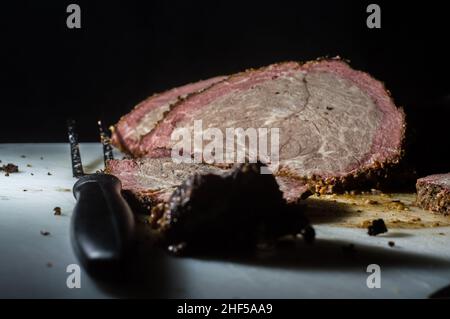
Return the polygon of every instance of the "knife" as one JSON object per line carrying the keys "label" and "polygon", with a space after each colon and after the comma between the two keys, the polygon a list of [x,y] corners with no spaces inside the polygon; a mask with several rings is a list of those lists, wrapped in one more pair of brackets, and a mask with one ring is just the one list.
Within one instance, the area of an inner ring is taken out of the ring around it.
{"label": "knife", "polygon": [[[122,188],[120,180],[114,176],[100,172],[92,174],[84,174],[75,125],[75,121],[71,120],[67,122],[73,174],[78,180],[73,187],[73,193],[76,201],[71,220],[71,241],[74,251],[81,263],[88,272],[98,275],[113,275],[120,271],[126,263],[127,257],[135,244],[135,222],[133,214],[127,202],[122,195]],[[105,165],[106,161],[113,158],[110,142],[100,121],[98,123],[103,150]]]}

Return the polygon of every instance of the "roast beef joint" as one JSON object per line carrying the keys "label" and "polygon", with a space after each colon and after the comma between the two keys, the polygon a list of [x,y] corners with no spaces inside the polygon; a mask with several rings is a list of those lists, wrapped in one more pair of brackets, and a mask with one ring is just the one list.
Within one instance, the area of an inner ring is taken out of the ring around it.
{"label": "roast beef joint", "polygon": [[[273,171],[287,200],[295,203],[308,192],[331,193],[372,185],[389,176],[389,169],[396,166],[402,157],[405,128],[405,118],[402,109],[396,107],[384,85],[364,72],[354,70],[344,61],[333,59],[304,63],[288,62],[271,65],[260,69],[250,70],[227,77],[214,78],[155,95],[140,104],[130,113],[124,116],[113,129],[113,143],[133,157],[142,158],[134,163],[112,165],[110,171],[114,174],[120,174],[116,167],[123,166],[133,169],[125,169],[124,176],[137,175],[132,170],[140,170],[153,164],[142,164],[147,160],[170,158],[172,148],[176,142],[170,137],[177,128],[193,129],[195,121],[201,120],[205,128],[213,127],[225,132],[227,128],[279,128],[279,162]],[[200,163],[195,163],[190,171],[198,169],[202,170]],[[142,183],[136,183],[139,188],[146,188]]]}

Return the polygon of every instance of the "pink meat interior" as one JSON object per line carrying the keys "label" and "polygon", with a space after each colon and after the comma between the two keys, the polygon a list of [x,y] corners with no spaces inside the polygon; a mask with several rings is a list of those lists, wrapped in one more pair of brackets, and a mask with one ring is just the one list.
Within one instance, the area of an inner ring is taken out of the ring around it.
{"label": "pink meat interior", "polygon": [[293,62],[278,64],[261,69],[236,75],[214,85],[200,94],[193,95],[177,105],[152,132],[141,139],[140,151],[150,157],[170,155],[170,151],[176,142],[171,139],[172,132],[179,128],[187,128],[192,131],[194,120],[202,120],[203,126],[219,128],[223,132],[228,128],[280,128],[280,153],[281,165],[298,176],[309,177],[316,175],[324,177],[343,176],[379,163],[394,161],[399,158],[404,127],[404,114],[394,104],[382,84],[365,73],[351,69],[346,63],[334,60],[307,63],[303,65]]}

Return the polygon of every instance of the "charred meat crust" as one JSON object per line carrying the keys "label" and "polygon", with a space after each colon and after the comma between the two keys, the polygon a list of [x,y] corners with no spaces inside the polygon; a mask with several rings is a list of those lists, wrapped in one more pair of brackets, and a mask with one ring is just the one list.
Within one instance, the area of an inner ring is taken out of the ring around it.
{"label": "charred meat crust", "polygon": [[7,164],[2,166],[0,166],[0,171],[4,171],[6,174],[15,173],[19,172],[18,167],[17,165],[10,163]]}
{"label": "charred meat crust", "polygon": [[253,249],[259,243],[267,241],[271,242],[285,235],[303,235],[307,242],[314,240],[314,230],[297,206],[288,205],[283,198],[273,174],[260,174],[261,164],[241,164],[226,174],[221,175],[211,174],[196,174],[190,177],[174,191],[168,203],[156,206],[152,211],[150,223],[164,237],[164,244],[170,252],[179,254],[187,248],[189,252],[201,250]]}
{"label": "charred meat crust", "polygon": [[385,233],[389,231],[388,230],[385,223],[383,219],[376,219],[375,221],[374,219],[368,227],[368,235],[371,236],[376,236],[379,234]]}
{"label": "charred meat crust", "polygon": [[[416,185],[417,191],[417,199],[416,201],[417,205],[425,209],[444,214],[445,215],[450,215],[450,187],[443,185],[439,184],[439,182],[434,181],[429,177],[418,180]],[[450,178],[450,174],[447,174],[448,178]],[[434,176],[438,177],[438,175],[434,175]]]}

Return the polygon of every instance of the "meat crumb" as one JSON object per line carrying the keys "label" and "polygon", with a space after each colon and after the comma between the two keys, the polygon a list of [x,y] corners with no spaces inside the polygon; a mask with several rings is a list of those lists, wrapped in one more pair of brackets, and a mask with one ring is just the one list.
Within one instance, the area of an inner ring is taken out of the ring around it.
{"label": "meat crumb", "polygon": [[370,205],[377,205],[378,203],[378,201],[370,199],[367,200],[363,203]]}
{"label": "meat crumb", "polygon": [[[18,166],[14,164],[10,163],[7,164],[0,167],[0,171],[5,171],[6,174],[4,175],[9,176],[10,173],[17,173],[18,171]],[[6,175],[7,174],[9,175]]]}
{"label": "meat crumb", "polygon": [[401,211],[409,210],[409,209],[404,203],[399,200],[392,200],[387,206],[389,209]]}
{"label": "meat crumb", "polygon": [[41,235],[46,236],[50,235],[50,232],[49,232],[45,230],[41,230],[40,233]]}
{"label": "meat crumb", "polygon": [[54,215],[60,216],[62,213],[61,214],[61,209],[60,207],[56,207],[52,210],[54,211]]}
{"label": "meat crumb", "polygon": [[388,244],[390,247],[394,247],[395,246],[395,242],[393,241],[389,241]]}
{"label": "meat crumb", "polygon": [[386,233],[388,230],[383,219],[379,219],[371,221],[373,222],[368,227],[368,234],[371,236],[375,236],[379,234]]}

